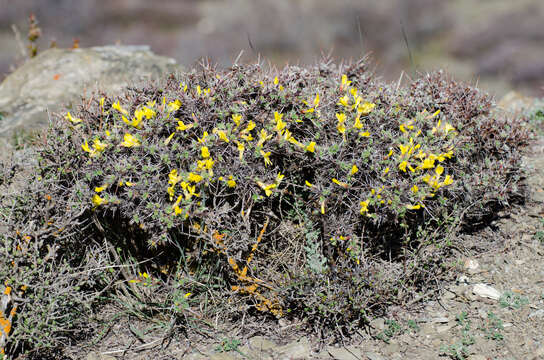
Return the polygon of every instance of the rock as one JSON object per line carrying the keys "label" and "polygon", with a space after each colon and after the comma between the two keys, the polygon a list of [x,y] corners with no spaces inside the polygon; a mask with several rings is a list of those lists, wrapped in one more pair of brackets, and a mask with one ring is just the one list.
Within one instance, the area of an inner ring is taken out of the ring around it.
{"label": "rock", "polygon": [[381,331],[385,329],[385,320],[382,318],[376,318],[376,319],[371,320],[369,325],[373,328],[377,330]]}
{"label": "rock", "polygon": [[328,353],[336,360],[358,360],[362,358],[362,354],[361,349],[352,346],[337,348],[328,345],[327,349]]}
{"label": "rock", "polygon": [[147,46],[106,46],[100,47],[73,49],[49,49],[27,62],[7,77],[0,85],[0,138],[10,137],[14,130],[44,128],[49,124],[49,116],[47,112],[59,112],[63,107],[72,108],[80,101],[82,96],[89,95],[95,90],[101,90],[108,94],[116,94],[128,85],[137,85],[145,81],[156,79],[176,71],[181,71],[181,67],[172,59],[153,54]]}
{"label": "rock", "polygon": [[311,348],[309,340],[306,336],[297,341],[278,348],[276,350],[277,354],[281,354],[280,359],[286,359],[284,360],[303,358],[303,359],[310,358]]}
{"label": "rock", "polygon": [[544,309],[540,309],[540,310],[535,311],[529,314],[528,317],[529,318],[537,317],[538,318],[543,318],[544,316]]}
{"label": "rock", "polygon": [[501,293],[493,287],[486,285],[482,283],[479,283],[474,285],[473,289],[473,293],[478,296],[485,298],[488,298],[493,300],[497,300],[501,297]]}
{"label": "rock", "polygon": [[440,317],[437,317],[432,319],[432,322],[435,323],[447,323],[449,322],[449,318],[444,316]]}
{"label": "rock", "polygon": [[469,284],[470,281],[468,277],[464,275],[461,275],[457,280],[458,283],[461,284]]}
{"label": "rock", "polygon": [[473,274],[478,271],[476,270],[479,268],[479,264],[476,260],[472,259],[466,259],[464,263],[464,268],[469,274]]}

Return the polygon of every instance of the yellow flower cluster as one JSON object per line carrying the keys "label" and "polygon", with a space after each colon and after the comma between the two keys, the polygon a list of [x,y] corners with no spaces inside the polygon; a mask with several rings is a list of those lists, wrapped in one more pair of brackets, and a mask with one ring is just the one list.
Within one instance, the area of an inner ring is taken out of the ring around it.
{"label": "yellow flower cluster", "polygon": [[350,127],[359,131],[358,135],[362,137],[369,137],[371,133],[363,130],[363,124],[360,117],[370,114],[374,109],[376,105],[368,101],[364,101],[362,96],[360,96],[357,89],[349,86],[352,82],[347,80],[347,75],[342,75],[340,87],[341,91],[346,91],[345,95],[339,98],[337,105],[343,107],[344,112],[335,113],[338,122],[337,127],[338,132],[346,139],[346,120],[347,118],[345,112],[350,113],[355,110],[355,117]]}
{"label": "yellow flower cluster", "polygon": [[[409,141],[397,145],[400,151],[396,158],[399,170],[405,173],[410,172],[417,176],[415,181],[421,181],[429,186],[429,191],[420,191],[419,187],[415,183],[411,188],[411,192],[417,199],[417,205],[407,204],[406,208],[411,210],[423,208],[425,198],[432,198],[441,187],[453,184],[453,178],[448,174],[441,182],[441,176],[444,172],[444,167],[436,164],[452,158],[454,149],[451,145],[446,151],[436,154],[430,151],[426,152],[421,149],[421,144],[416,142],[417,137],[421,135],[422,131],[415,129],[415,119],[400,124],[399,129],[405,136],[409,136]],[[442,127],[439,119],[437,126],[433,128],[432,133],[437,134],[441,133],[446,135],[450,133],[456,134],[455,130],[448,122]],[[439,115],[440,109],[431,115],[424,117],[425,120],[429,120]],[[392,150],[387,157],[394,155]],[[384,173],[390,171],[387,167]]]}

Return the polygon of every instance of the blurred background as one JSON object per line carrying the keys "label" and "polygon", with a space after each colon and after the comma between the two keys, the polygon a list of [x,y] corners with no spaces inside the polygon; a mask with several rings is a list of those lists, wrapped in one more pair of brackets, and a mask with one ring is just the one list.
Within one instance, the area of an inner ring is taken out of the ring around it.
{"label": "blurred background", "polygon": [[331,52],[336,61],[356,59],[370,52],[376,73],[388,80],[397,80],[403,70],[410,76],[415,70],[425,72],[442,67],[459,79],[467,80],[499,97],[512,89],[534,96],[544,96],[544,1],[538,0],[312,0],[0,0],[0,81],[24,60],[13,28],[18,29],[23,43],[27,46],[28,15],[34,13],[43,33],[38,41],[39,51],[47,49],[53,40],[60,47],[69,48],[77,38],[81,47],[114,44],[140,45],[147,43],[155,53],[175,58],[180,64],[190,67],[204,57],[225,66],[232,64],[243,49],[240,62],[255,61],[258,55],[275,65],[314,63],[322,54]]}

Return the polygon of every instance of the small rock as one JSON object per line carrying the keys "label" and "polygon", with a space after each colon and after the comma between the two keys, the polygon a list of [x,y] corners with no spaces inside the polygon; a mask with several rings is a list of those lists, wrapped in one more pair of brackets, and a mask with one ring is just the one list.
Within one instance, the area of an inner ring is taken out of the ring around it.
{"label": "small rock", "polygon": [[433,318],[432,322],[437,323],[445,323],[449,322],[449,319],[446,317],[436,317],[438,318]]}
{"label": "small rock", "polygon": [[476,260],[472,259],[466,259],[464,263],[464,267],[467,272],[471,274],[475,273],[479,267],[479,263]]}
{"label": "small rock", "polygon": [[457,280],[458,283],[461,284],[469,284],[469,278],[467,276],[463,275],[461,275]]}
{"label": "small rock", "polygon": [[385,320],[382,318],[375,318],[377,319],[373,319],[370,323],[370,326],[375,329],[380,331],[385,329]]}
{"label": "small rock", "polygon": [[501,297],[501,293],[499,291],[492,287],[488,285],[481,283],[479,283],[474,285],[473,289],[473,293],[478,296],[485,298],[488,298],[493,300],[497,300]]}
{"label": "small rock", "polygon": [[329,346],[327,348],[328,353],[335,359],[338,360],[360,360],[362,356],[362,354],[361,349],[351,346],[343,348],[337,348]]}
{"label": "small rock", "polygon": [[530,313],[528,317],[531,318],[535,317],[542,318],[544,317],[544,309],[540,309],[540,310],[535,311],[531,313]]}
{"label": "small rock", "polygon": [[385,359],[381,356],[373,352],[365,352],[365,354],[364,354],[367,358],[369,360],[383,360]]}

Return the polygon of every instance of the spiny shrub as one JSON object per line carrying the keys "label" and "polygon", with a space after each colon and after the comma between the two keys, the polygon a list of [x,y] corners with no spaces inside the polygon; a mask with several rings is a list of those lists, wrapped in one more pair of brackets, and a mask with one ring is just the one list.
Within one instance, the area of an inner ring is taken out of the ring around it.
{"label": "spiny shrub", "polygon": [[[220,318],[231,322],[244,316],[246,326],[259,317],[299,319],[307,329],[326,335],[348,333],[391,305],[404,303],[442,277],[450,265],[451,248],[456,247],[454,233],[482,221],[513,200],[523,199],[519,149],[531,138],[523,119],[509,119],[493,112],[490,97],[439,72],[423,76],[405,88],[379,82],[368,72],[364,60],[344,67],[325,61],[310,69],[288,66],[280,72],[255,65],[219,70],[209,66],[187,73],[170,76],[163,84],[129,89],[119,99],[99,95],[84,101],[81,109],[59,116],[44,139],[35,173],[24,190],[3,201],[3,214],[9,230],[3,235],[2,274],[13,288],[25,287],[17,320],[27,327],[15,325],[14,336],[31,343],[37,335],[29,330],[41,320],[40,329],[68,341],[74,338],[73,328],[82,325],[75,313],[89,313],[115,287],[112,282],[118,278],[129,280],[129,291],[145,304],[149,317],[161,313],[180,319],[178,325],[192,319]],[[49,304],[59,314],[54,323],[38,319],[32,309]],[[140,263],[123,272],[99,270],[121,258]],[[43,278],[47,278],[50,291],[44,291]]]}

